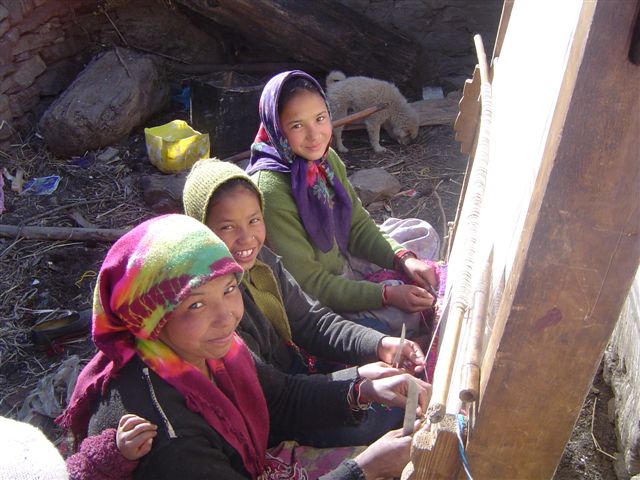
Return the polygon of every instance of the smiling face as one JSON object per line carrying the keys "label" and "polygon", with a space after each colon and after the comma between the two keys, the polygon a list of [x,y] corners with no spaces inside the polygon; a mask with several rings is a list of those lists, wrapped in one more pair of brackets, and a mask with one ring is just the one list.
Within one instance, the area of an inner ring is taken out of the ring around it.
{"label": "smiling face", "polygon": [[280,123],[282,130],[294,153],[303,158],[310,161],[315,161],[323,156],[331,140],[332,126],[326,104],[319,93],[306,90],[301,90],[289,99],[283,107],[280,114]]}
{"label": "smiling face", "polygon": [[244,185],[236,185],[232,190],[222,192],[210,205],[205,224],[226,244],[236,262],[242,266],[244,270],[248,270],[255,264],[256,258],[265,241],[266,231],[264,221],[257,194]]}
{"label": "smiling face", "polygon": [[234,332],[243,314],[243,300],[234,274],[229,274],[213,279],[201,286],[192,290],[188,296],[181,302],[171,314],[167,322],[159,333],[159,339],[167,345],[184,360],[200,369],[204,374],[208,373],[205,360],[221,358],[227,353],[232,344]]}

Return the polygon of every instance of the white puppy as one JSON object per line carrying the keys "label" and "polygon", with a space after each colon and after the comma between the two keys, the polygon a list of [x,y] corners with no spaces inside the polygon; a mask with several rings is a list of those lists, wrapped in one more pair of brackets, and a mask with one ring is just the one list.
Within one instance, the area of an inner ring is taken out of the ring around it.
{"label": "white puppy", "polygon": [[[326,79],[327,95],[334,121],[342,118],[350,112],[356,112],[381,103],[387,104],[387,108],[369,116],[364,120],[371,145],[376,153],[384,152],[386,149],[380,145],[380,127],[384,128],[387,133],[399,143],[405,145],[418,136],[418,115],[394,84],[385,81],[362,76],[346,77],[341,71],[331,71]],[[342,133],[343,127],[333,129],[336,142],[336,147],[339,152],[348,152],[347,148],[342,143]]]}

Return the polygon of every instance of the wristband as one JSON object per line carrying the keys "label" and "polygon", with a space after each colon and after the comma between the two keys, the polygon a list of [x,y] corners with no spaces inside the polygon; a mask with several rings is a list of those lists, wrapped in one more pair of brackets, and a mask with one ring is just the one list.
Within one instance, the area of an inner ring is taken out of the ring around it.
{"label": "wristband", "polygon": [[388,286],[387,284],[383,284],[382,287],[382,303],[384,307],[388,306],[388,294],[387,290]]}
{"label": "wristband", "polygon": [[403,266],[404,261],[408,258],[417,258],[417,255],[413,252],[409,250],[404,249],[397,252],[394,257],[394,268],[397,270],[402,272]]}
{"label": "wristband", "polygon": [[347,400],[350,407],[353,412],[357,411],[366,410],[371,407],[371,402],[362,403],[361,398],[361,385],[368,379],[364,378],[359,378],[351,383],[347,396]]}

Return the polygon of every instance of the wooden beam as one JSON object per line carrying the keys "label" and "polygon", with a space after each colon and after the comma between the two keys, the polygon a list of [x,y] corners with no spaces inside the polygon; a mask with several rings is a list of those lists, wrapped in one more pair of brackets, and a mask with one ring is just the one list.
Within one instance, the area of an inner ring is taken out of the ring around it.
{"label": "wooden beam", "polygon": [[631,31],[640,6],[638,1],[613,2],[584,0],[567,56],[565,72],[542,155],[542,160],[514,260],[508,276],[482,368],[481,403],[468,448],[472,475],[477,479],[552,478],[594,375],[640,261],[640,161],[640,69],[628,60]]}
{"label": "wooden beam", "polygon": [[127,232],[127,229],[110,229],[88,228],[60,227],[19,226],[9,225],[0,225],[0,237],[23,237],[29,239],[52,240],[69,240],[88,241],[111,242],[115,241]]}
{"label": "wooden beam", "polygon": [[503,44],[509,22],[510,17],[512,12],[515,0],[504,0],[503,7],[494,46],[493,58],[499,57],[501,49]]}
{"label": "wooden beam", "polygon": [[349,75],[366,75],[393,81],[402,86],[413,86],[418,91],[414,81],[419,49],[417,44],[408,38],[391,31],[342,4],[331,0],[218,0],[214,2],[207,0],[177,0],[183,5],[222,25],[232,28],[247,38],[261,45],[270,45],[297,60],[309,63],[323,69],[329,70],[339,68]]}

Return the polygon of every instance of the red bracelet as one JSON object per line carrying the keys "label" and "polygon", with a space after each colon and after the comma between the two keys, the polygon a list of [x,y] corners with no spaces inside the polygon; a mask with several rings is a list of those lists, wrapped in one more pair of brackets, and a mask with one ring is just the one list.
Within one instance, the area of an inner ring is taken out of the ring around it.
{"label": "red bracelet", "polygon": [[418,257],[414,252],[404,249],[406,250],[401,250],[396,253],[394,257],[394,265],[395,269],[402,272],[403,268],[403,262],[407,257],[416,258]]}
{"label": "red bracelet", "polygon": [[384,307],[388,306],[388,297],[387,290],[388,286],[387,284],[383,284],[382,289],[382,303]]}

